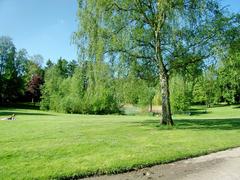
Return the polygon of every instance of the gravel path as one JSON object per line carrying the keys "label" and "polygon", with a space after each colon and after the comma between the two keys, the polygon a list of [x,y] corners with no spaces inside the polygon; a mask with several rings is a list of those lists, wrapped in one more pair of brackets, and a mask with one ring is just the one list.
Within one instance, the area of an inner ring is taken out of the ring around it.
{"label": "gravel path", "polygon": [[240,148],[236,148],[230,150],[213,153],[208,155],[190,159],[180,161],[173,163],[163,165],[159,165],[130,172],[116,175],[108,176],[107,175],[103,176],[96,177],[86,178],[86,180],[134,180],[138,179],[143,180],[199,180],[240,180]]}

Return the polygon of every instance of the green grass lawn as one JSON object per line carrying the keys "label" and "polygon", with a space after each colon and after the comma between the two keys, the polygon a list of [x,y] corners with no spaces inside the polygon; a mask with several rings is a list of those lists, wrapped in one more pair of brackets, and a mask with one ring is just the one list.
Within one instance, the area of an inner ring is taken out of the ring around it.
{"label": "green grass lawn", "polygon": [[240,146],[240,108],[236,106],[226,106],[222,107],[208,109],[206,113],[204,110],[194,110],[192,116],[186,115],[179,115],[174,117],[176,125],[172,128],[166,127],[160,127],[158,117],[146,116],[117,116],[113,115],[103,116],[71,115],[22,109],[0,109],[0,117],[14,113],[18,115],[16,121],[0,121],[0,179],[48,179],[52,178],[61,179],[72,177],[82,177],[87,175],[120,172],[140,167],[163,163],[204,154],[228,148]]}

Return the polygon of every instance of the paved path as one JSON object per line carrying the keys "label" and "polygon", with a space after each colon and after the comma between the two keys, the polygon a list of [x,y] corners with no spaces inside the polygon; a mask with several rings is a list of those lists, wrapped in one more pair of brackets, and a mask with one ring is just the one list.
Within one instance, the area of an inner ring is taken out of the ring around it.
{"label": "paved path", "polygon": [[85,179],[92,180],[134,180],[138,179],[143,180],[240,180],[240,148],[236,148],[230,150],[213,153],[208,155],[190,159],[180,161],[164,165],[159,165],[130,172],[116,175],[108,176],[103,176],[87,178]]}

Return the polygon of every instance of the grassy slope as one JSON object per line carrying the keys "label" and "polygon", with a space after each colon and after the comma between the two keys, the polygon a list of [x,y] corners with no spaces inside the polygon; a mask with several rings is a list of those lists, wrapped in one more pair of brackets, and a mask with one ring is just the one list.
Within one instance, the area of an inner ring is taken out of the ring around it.
{"label": "grassy slope", "polygon": [[144,166],[167,162],[188,157],[194,156],[232,147],[240,146],[240,108],[232,107],[219,107],[210,109],[207,114],[202,111],[197,111],[193,116],[181,115],[174,117],[176,124],[175,128],[158,127],[158,117],[142,116],[95,116],[73,115],[60,114],[33,110],[14,109],[10,110],[0,110],[0,117],[7,114],[17,113],[17,121],[0,121],[0,179],[28,179],[37,178],[43,179],[64,177],[83,176],[96,173],[112,173]]}

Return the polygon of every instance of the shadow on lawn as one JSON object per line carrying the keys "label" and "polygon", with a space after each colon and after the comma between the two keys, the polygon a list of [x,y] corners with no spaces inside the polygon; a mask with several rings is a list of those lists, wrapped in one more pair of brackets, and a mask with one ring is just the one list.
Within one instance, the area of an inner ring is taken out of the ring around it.
{"label": "shadow on lawn", "polygon": [[196,115],[194,116],[199,115],[212,113],[206,109],[202,108],[193,108],[195,109],[190,109],[188,113],[186,114],[192,115]]}
{"label": "shadow on lawn", "polygon": [[13,114],[17,115],[15,116],[22,115],[30,115],[45,116],[55,116],[55,115],[44,113],[29,113],[25,112],[27,113],[22,112],[18,112],[11,109],[8,109],[11,111],[6,111],[6,108],[5,111],[0,111],[0,116],[9,116]]}
{"label": "shadow on lawn", "polygon": [[2,105],[0,106],[0,110],[3,109],[8,109],[6,110],[11,109],[25,109],[34,110],[38,110],[40,109],[39,105],[34,105],[31,103],[18,103],[14,104],[8,104]]}
{"label": "shadow on lawn", "polygon": [[[28,115],[45,116],[55,116],[55,115],[47,113],[35,112],[37,113],[27,112],[25,111],[28,110],[39,110],[39,106],[38,105],[34,105],[30,103],[15,103],[17,104],[12,104],[1,106],[0,107],[0,116],[9,116],[13,114],[18,115]],[[21,112],[17,111],[20,109],[21,109]]]}
{"label": "shadow on lawn", "polygon": [[[192,110],[188,112],[182,113],[183,114],[189,115],[192,116],[192,115],[197,116],[204,114],[209,114],[212,112],[205,110],[200,111],[195,109],[193,110]],[[179,114],[181,114],[180,112]]]}
{"label": "shadow on lawn", "polygon": [[237,109],[240,108],[240,106],[235,106],[237,107],[233,107],[233,109]]}
{"label": "shadow on lawn", "polygon": [[[175,124],[175,125],[172,129],[183,129],[202,130],[233,130],[240,129],[240,118],[229,118],[227,119],[196,119],[188,120],[182,119],[174,120]],[[139,122],[133,122],[138,124],[141,126],[147,126],[159,128],[159,130],[166,130],[171,129],[171,128],[172,127],[165,128],[167,127],[161,126],[159,125],[159,121],[155,120],[145,120],[147,121]]]}

